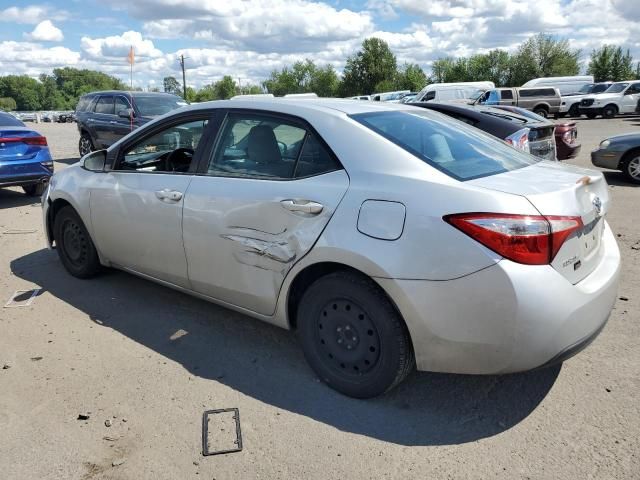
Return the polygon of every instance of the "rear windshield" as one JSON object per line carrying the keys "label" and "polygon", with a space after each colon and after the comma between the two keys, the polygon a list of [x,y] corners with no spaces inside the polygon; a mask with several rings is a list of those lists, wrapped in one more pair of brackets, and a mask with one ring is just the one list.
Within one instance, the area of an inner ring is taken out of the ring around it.
{"label": "rear windshield", "polygon": [[446,174],[458,180],[464,181],[511,171],[536,163],[541,159],[517,150],[497,139],[463,123],[450,119],[446,116],[431,112],[389,111],[385,112],[374,112],[352,115],[355,120]]}
{"label": "rear windshield", "polygon": [[13,116],[9,114],[1,113],[0,111],[0,127],[23,127],[25,126],[23,122],[17,119]]}
{"label": "rear windshield", "polygon": [[163,115],[170,111],[181,107],[187,105],[180,97],[174,96],[153,96],[134,96],[133,101],[139,110],[141,115],[145,117],[153,117]]}

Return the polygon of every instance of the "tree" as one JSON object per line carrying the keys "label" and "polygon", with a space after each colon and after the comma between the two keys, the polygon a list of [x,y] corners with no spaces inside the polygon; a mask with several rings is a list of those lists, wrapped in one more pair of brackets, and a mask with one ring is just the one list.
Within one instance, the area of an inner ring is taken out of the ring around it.
{"label": "tree", "polygon": [[222,79],[218,81],[213,84],[213,91],[216,99],[228,99],[232,97],[237,94],[237,88],[235,83],[232,77],[226,74]]}
{"label": "tree", "polygon": [[36,80],[25,75],[18,76],[14,75],[10,75],[0,78],[0,97],[10,97],[14,99],[16,103],[16,109],[21,110],[37,110],[41,109],[42,90],[42,85]]}
{"label": "tree", "polygon": [[163,78],[163,84],[164,92],[173,94],[178,95],[183,94],[181,85],[174,76],[168,76]]}
{"label": "tree", "polygon": [[395,83],[397,72],[397,63],[396,58],[390,49],[387,43],[381,39],[373,37],[364,40],[362,44],[362,49],[357,52],[348,58],[343,72],[342,95],[347,96],[375,93],[376,87],[386,81]]}
{"label": "tree", "polygon": [[326,65],[325,67],[316,67],[311,73],[311,78],[309,82],[309,90],[315,93],[320,97],[332,97],[337,96],[339,84],[339,78],[334,68],[330,65]]}
{"label": "tree", "polygon": [[9,111],[15,110],[17,105],[14,99],[10,97],[4,97],[0,98],[0,110]]}
{"label": "tree", "polygon": [[594,76],[595,81],[599,82],[604,81],[619,81],[631,79],[637,75],[633,68],[633,59],[628,49],[624,52],[621,46],[605,45],[602,48],[593,50],[590,57],[588,72]]}
{"label": "tree", "polygon": [[427,76],[419,65],[405,63],[401,68],[397,75],[396,87],[400,90],[421,91],[429,82]]}
{"label": "tree", "polygon": [[532,78],[558,76],[568,76],[577,75],[580,70],[579,66],[580,50],[572,50],[567,39],[559,39],[550,35],[541,33],[530,38],[521,44],[511,61],[511,73],[510,84],[516,86],[525,83]]}

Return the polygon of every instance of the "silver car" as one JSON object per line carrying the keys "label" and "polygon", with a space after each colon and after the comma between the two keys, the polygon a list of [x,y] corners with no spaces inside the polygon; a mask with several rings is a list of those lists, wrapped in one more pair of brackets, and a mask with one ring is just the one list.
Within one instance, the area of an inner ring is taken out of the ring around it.
{"label": "silver car", "polygon": [[586,346],[602,330],[616,298],[620,264],[619,249],[605,218],[610,205],[606,182],[600,172],[539,160],[450,117],[408,105],[321,99],[239,99],[188,106],[170,113],[129,134],[107,150],[91,153],[74,165],[55,174],[43,198],[44,222],[50,247],[55,244],[63,265],[74,277],[89,278],[105,266],[121,269],[297,332],[308,362],[322,380],[343,394],[364,398],[381,394],[401,382],[412,369],[473,374],[492,374],[526,370],[562,361]]}

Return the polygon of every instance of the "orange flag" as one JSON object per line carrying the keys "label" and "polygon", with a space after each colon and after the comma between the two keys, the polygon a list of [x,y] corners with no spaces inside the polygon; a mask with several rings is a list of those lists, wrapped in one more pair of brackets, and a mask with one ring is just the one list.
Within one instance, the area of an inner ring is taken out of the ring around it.
{"label": "orange flag", "polygon": [[135,58],[134,49],[132,45],[130,48],[130,50],[128,56],[128,63],[133,66]]}

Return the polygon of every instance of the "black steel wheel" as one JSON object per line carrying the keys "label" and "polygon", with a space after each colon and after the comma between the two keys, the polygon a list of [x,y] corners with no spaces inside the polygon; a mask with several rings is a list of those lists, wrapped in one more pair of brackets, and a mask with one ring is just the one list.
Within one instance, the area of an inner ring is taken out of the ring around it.
{"label": "black steel wheel", "polygon": [[96,249],[81,219],[72,207],[68,206],[60,210],[57,214],[54,221],[54,237],[59,257],[68,272],[79,278],[90,278],[99,272],[100,268],[100,264]]}
{"label": "black steel wheel", "polygon": [[616,105],[610,105],[612,104],[605,106],[602,111],[602,114],[603,118],[608,119],[614,118],[617,115],[618,111]]}
{"label": "black steel wheel", "polygon": [[23,186],[22,188],[25,194],[29,196],[41,196],[46,188],[46,184],[42,182],[38,183]]}
{"label": "black steel wheel", "polygon": [[301,299],[298,310],[298,332],[308,362],[322,380],[333,388],[347,395],[358,398],[368,398],[382,394],[400,383],[413,368],[415,363],[410,338],[405,324],[382,290],[368,278],[349,272],[338,272],[320,278],[309,287]]}

